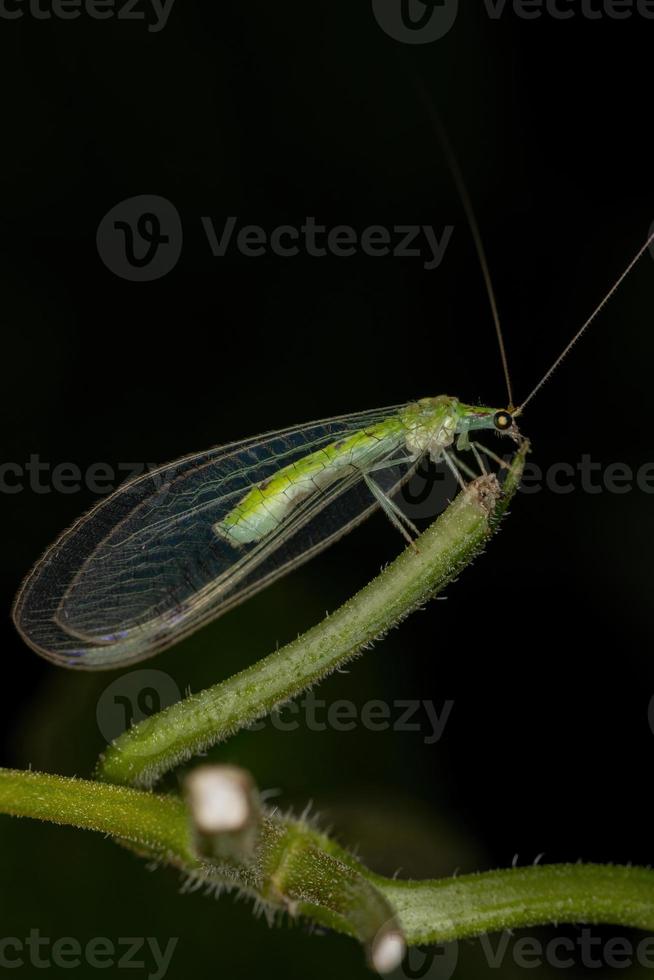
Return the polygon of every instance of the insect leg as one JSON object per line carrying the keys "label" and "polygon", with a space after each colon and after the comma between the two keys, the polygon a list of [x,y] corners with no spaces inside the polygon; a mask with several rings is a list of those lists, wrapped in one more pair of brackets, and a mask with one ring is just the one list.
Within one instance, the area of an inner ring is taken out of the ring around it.
{"label": "insect leg", "polygon": [[476,443],[470,442],[470,447],[475,457],[477,463],[483,476],[487,476],[488,475],[486,467],[480,454],[477,447]]}
{"label": "insect leg", "polygon": [[390,458],[382,460],[366,468],[365,472],[369,474],[375,472],[396,466],[405,465],[411,460],[406,455],[395,459]]}
{"label": "insect leg", "polygon": [[[450,457],[450,462],[454,462],[458,469],[472,480],[477,479],[479,475],[459,457],[454,455]],[[440,458],[434,461],[439,463]]]}
{"label": "insect leg", "polygon": [[471,447],[482,451],[485,455],[497,463],[503,468],[507,469],[511,468],[505,460],[500,457],[493,451],[489,449],[482,444],[476,441],[471,443]]}
{"label": "insect leg", "polygon": [[410,545],[415,546],[413,539],[404,526],[403,521],[412,529],[416,535],[420,534],[414,524],[402,513],[400,509],[381,489],[369,476],[368,473],[364,473],[364,479],[369,489],[384,511],[391,522],[400,532]]}
{"label": "insect leg", "polygon": [[[420,532],[389,495],[385,494],[377,484],[374,484],[374,488],[382,494],[388,505],[405,525],[418,536]],[[368,477],[373,473],[377,472],[397,466],[407,464],[407,457],[403,456],[395,459],[389,458],[377,462],[365,470],[364,477]],[[374,494],[374,491],[370,484],[375,482],[366,479],[367,484]],[[419,460],[414,462],[416,466]]]}
{"label": "insect leg", "polygon": [[444,448],[442,451],[442,456],[462,489],[467,490],[467,485],[461,475],[460,469],[465,471],[469,476],[471,472],[468,467],[459,460],[454,461],[454,459]]}

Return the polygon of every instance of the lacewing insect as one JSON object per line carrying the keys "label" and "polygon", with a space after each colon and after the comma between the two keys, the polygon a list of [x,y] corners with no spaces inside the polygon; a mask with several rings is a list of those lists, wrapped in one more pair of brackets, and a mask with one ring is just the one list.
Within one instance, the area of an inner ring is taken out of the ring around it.
{"label": "lacewing insect", "polygon": [[39,654],[62,665],[84,669],[111,668],[143,659],[173,644],[319,552],[380,506],[409,541],[416,530],[392,498],[423,459],[446,463],[460,480],[473,471],[452,452],[470,450],[483,470],[483,463],[471,434],[488,429],[522,440],[515,420],[568,353],[652,242],[654,232],[528,397],[515,409],[496,304],[481,238],[455,160],[451,161],[478,252],[492,309],[508,392],[508,408],[475,407],[443,394],[409,404],[306,424],[190,455],[121,486],[62,535],[33,568],[14,602],[13,619],[22,637]]}
{"label": "lacewing insect", "polygon": [[42,654],[68,666],[107,667],[142,658],[170,645],[322,549],[380,505],[405,536],[409,522],[391,496],[421,459],[446,460],[459,475],[459,467],[447,449],[455,441],[463,449],[474,431],[492,429],[519,437],[508,411],[464,405],[445,395],[403,406],[312,423],[184,458],[122,486],[66,532],[35,567],[22,588],[14,608],[14,621],[29,644]]}

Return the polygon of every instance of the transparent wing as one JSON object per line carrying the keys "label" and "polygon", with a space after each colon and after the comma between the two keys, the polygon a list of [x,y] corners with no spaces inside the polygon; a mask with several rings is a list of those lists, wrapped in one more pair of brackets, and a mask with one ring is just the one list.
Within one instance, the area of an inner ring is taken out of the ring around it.
{"label": "transparent wing", "polygon": [[215,533],[214,527],[250,490],[286,467],[342,437],[383,421],[398,412],[395,407],[308,424],[189,456],[140,477],[122,487],[84,516],[49,549],[25,582],[14,607],[14,621],[27,642],[41,654],[57,662],[88,669],[114,666],[145,658],[175,642],[322,549],[377,506],[362,478],[363,469],[376,465],[375,480],[385,493],[392,493],[414,466],[401,446],[391,441],[379,445],[359,469],[316,491],[291,511],[272,532],[259,541],[237,547]]}

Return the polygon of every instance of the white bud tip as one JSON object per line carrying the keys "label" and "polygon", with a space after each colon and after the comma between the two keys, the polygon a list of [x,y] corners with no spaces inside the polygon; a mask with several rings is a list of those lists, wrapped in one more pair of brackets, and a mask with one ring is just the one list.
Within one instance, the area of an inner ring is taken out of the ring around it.
{"label": "white bud tip", "polygon": [[223,766],[202,766],[191,773],[186,782],[187,797],[194,820],[199,831],[205,834],[212,834],[241,830],[251,817],[250,784],[246,773],[233,767]]}
{"label": "white bud tip", "polygon": [[377,936],[373,944],[371,954],[373,968],[380,974],[387,974],[399,967],[404,957],[406,950],[405,940],[399,931],[389,931]]}

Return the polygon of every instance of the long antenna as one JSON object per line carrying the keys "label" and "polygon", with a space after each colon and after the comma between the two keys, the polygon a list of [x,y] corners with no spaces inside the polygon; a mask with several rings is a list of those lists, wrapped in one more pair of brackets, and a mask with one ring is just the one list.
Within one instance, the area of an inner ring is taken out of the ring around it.
{"label": "long antenna", "polygon": [[485,250],[475,214],[460,167],[439,115],[432,101],[418,78],[414,76],[415,85],[431,119],[444,152],[468,221],[481,269],[490,305],[498,343],[507,391],[509,411],[513,412],[513,397],[511,380],[504,340],[493,286]]}
{"label": "long antenna", "polygon": [[573,347],[595,319],[654,241],[654,228],[643,246],[639,250],[590,315],[527,397],[513,413],[514,417],[520,416],[526,406],[549,379]]}

